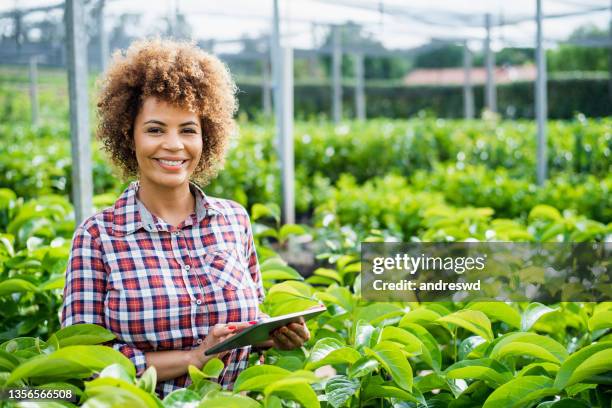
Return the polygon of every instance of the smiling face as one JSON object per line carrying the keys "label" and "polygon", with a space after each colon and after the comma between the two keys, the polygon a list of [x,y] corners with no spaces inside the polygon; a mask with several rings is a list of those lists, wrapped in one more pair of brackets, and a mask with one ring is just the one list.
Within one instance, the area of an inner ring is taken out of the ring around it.
{"label": "smiling face", "polygon": [[201,124],[197,114],[179,107],[174,106],[153,97],[148,97],[144,101],[134,123],[134,144],[140,180],[142,184],[152,185],[162,189],[175,188],[188,185],[190,177],[198,165],[202,152],[202,135]]}

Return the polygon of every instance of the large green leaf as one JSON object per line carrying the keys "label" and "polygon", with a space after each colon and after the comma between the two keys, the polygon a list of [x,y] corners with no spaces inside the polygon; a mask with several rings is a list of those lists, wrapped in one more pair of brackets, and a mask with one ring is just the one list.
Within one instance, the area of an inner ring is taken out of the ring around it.
{"label": "large green leaf", "polygon": [[174,391],[167,395],[163,400],[164,408],[189,408],[197,405],[201,398],[199,394],[193,391],[186,388],[182,388]]}
{"label": "large green leaf", "polygon": [[[200,408],[260,408],[261,406],[258,402],[246,396],[238,395],[218,394],[210,393],[205,397],[197,407]],[[193,407],[192,404],[189,408]]]}
{"label": "large green leaf", "polygon": [[80,379],[89,377],[92,373],[92,370],[76,362],[67,359],[51,358],[47,355],[41,355],[30,359],[21,364],[13,370],[6,383],[8,385],[15,383],[20,380],[27,379],[34,383],[65,380],[70,379]]}
{"label": "large green leaf", "polygon": [[320,405],[316,394],[308,382],[300,378],[287,378],[276,381],[265,388],[264,393],[267,399],[273,395],[277,396],[283,399],[287,399],[298,402],[300,404],[305,408],[319,408]]}
{"label": "large green leaf", "polygon": [[419,325],[407,322],[399,323],[402,328],[410,332],[422,341],[423,345],[421,359],[437,372],[441,371],[442,363],[442,358],[440,349],[438,343],[435,339],[426,329]]}
{"label": "large green leaf", "polygon": [[612,310],[607,310],[605,311],[601,311],[596,313],[589,319],[588,324],[589,330],[592,332],[598,330],[607,329],[612,328]]}
{"label": "large green leaf", "polygon": [[211,358],[205,365],[201,370],[206,378],[218,378],[221,373],[225,367],[224,363],[218,358]]}
{"label": "large green leaf", "polygon": [[484,338],[488,341],[493,341],[493,335],[490,321],[486,315],[482,312],[474,310],[461,310],[454,313],[438,318],[436,322],[450,323],[456,325]]}
{"label": "large green leaf", "polygon": [[392,326],[388,326],[383,328],[381,335],[381,341],[388,340],[397,342],[403,344],[405,350],[411,353],[417,354],[421,353],[424,346],[422,341],[412,333],[404,329]]}
{"label": "large green leaf", "polygon": [[559,364],[565,360],[568,356],[566,349],[556,341],[549,337],[531,333],[518,332],[506,335],[497,340],[490,351],[489,356],[494,359],[498,359],[509,356],[525,355]]}
{"label": "large green leaf", "polygon": [[373,349],[365,348],[366,354],[376,358],[384,369],[390,374],[396,384],[401,388],[409,392],[412,390],[413,376],[412,369],[401,348],[394,343],[387,341],[380,341]]}
{"label": "large green leaf", "polygon": [[346,346],[341,342],[334,338],[323,338],[315,343],[305,366],[306,369],[312,370],[324,365],[333,364],[344,364],[342,363],[352,364],[362,356],[358,351],[351,347]]}
{"label": "large green leaf", "polygon": [[450,379],[476,379],[483,380],[492,387],[495,388],[509,381],[513,378],[512,373],[504,366],[493,359],[483,358],[484,359],[468,360],[461,361],[452,365],[445,370],[446,377]]}
{"label": "large green leaf", "polygon": [[487,315],[490,319],[497,320],[504,322],[510,326],[516,328],[520,328],[521,320],[521,316],[517,310],[507,303],[499,302],[475,302],[470,304],[467,308],[471,310],[477,310],[482,312]]}
{"label": "large green leaf", "polygon": [[502,407],[507,408],[521,407],[526,405],[531,402],[537,401],[546,396],[554,395],[558,392],[553,386],[553,380],[544,376],[524,376],[512,380],[502,385],[491,393],[485,402],[482,408],[498,408]]}
{"label": "large green leaf", "polygon": [[326,394],[328,403],[335,408],[341,408],[356,392],[360,386],[360,381],[355,379],[350,379],[343,375],[338,375],[331,378],[326,382],[325,389],[325,394]]}
{"label": "large green leaf", "polygon": [[562,389],[577,383],[590,377],[597,374],[612,370],[612,342],[608,341],[606,342],[601,342],[590,345],[574,353],[569,357],[565,361],[561,366],[555,380],[555,387]]}
{"label": "large green leaf", "polygon": [[87,399],[83,407],[116,406],[136,406],[146,408],[158,408],[162,407],[161,403],[151,394],[136,386],[119,379],[111,378],[98,378],[85,384],[85,392]]}
{"label": "large green leaf", "polygon": [[113,340],[117,336],[102,326],[93,324],[78,324],[65,327],[56,332],[54,335],[57,339],[60,347],[64,347],[74,345],[92,345],[104,343]]}
{"label": "large green leaf", "polygon": [[258,391],[262,391],[267,386],[280,379],[286,378],[291,372],[282,368],[270,365],[256,365],[248,368],[241,372],[234,384],[233,391],[238,392],[247,390]]}
{"label": "large green leaf", "polygon": [[556,312],[559,308],[551,308],[545,305],[536,302],[529,304],[523,314],[521,320],[521,331],[527,331],[542,317],[548,314]]}
{"label": "large green leaf", "polygon": [[358,378],[366,375],[374,371],[379,368],[380,364],[377,359],[368,356],[364,356],[358,360],[350,366],[347,373],[350,378]]}
{"label": "large green leaf", "polygon": [[369,383],[363,391],[363,395],[362,399],[366,401],[375,398],[383,398],[381,399],[395,398],[404,401],[408,401],[418,403],[418,400],[413,395],[406,391],[400,388],[390,385],[386,385]]}
{"label": "large green leaf", "polygon": [[138,380],[136,384],[138,387],[149,393],[153,394],[155,391],[157,383],[157,372],[155,366],[149,366],[144,372]]}
{"label": "large green leaf", "polygon": [[419,308],[409,312],[400,320],[399,325],[400,327],[405,325],[409,323],[424,324],[434,322],[442,316],[440,314],[434,311],[424,308]]}
{"label": "large green leaf", "polygon": [[4,296],[20,292],[37,292],[38,288],[30,282],[22,279],[15,278],[11,279],[7,279],[0,283],[0,296]]}

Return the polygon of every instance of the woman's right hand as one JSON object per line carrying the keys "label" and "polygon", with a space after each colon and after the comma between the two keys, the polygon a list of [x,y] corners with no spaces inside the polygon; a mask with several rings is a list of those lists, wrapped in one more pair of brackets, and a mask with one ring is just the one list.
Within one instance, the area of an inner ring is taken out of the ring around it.
{"label": "woman's right hand", "polygon": [[205,355],[204,352],[215,345],[238,333],[256,322],[236,322],[238,323],[218,324],[213,326],[208,335],[205,337],[203,342],[196,348],[190,351],[191,356],[190,360],[199,368],[203,367],[209,360],[216,357],[221,358],[231,351],[229,350],[211,355]]}

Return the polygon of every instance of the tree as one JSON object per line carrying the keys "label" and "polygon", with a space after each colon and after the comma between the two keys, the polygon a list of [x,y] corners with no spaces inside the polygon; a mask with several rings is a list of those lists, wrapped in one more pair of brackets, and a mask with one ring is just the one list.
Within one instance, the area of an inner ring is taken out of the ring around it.
{"label": "tree", "polygon": [[[568,44],[561,44],[555,49],[547,51],[547,60],[548,70],[552,72],[567,71],[607,71],[609,62],[609,50],[606,48],[597,48]],[[601,29],[591,24],[578,27],[568,38],[569,41],[578,41],[588,39],[607,39],[608,34],[606,30]]]}

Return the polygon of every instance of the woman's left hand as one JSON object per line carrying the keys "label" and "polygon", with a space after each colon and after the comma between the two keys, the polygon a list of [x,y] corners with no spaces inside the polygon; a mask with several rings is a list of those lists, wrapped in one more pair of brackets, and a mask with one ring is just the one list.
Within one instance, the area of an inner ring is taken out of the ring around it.
{"label": "woman's left hand", "polygon": [[289,350],[302,347],[306,341],[310,340],[310,334],[302,317],[299,322],[300,323],[291,323],[277,329],[270,334],[273,343],[273,347],[283,350]]}

